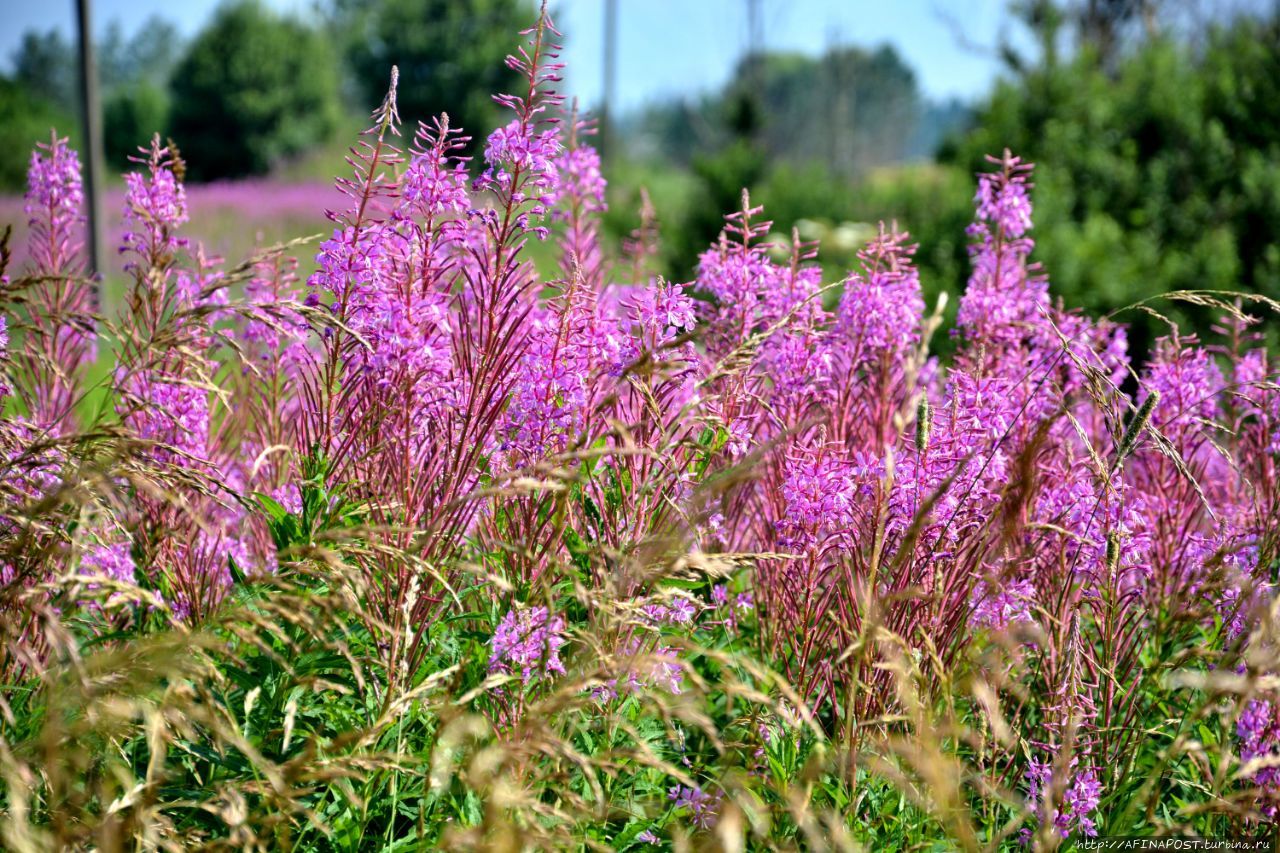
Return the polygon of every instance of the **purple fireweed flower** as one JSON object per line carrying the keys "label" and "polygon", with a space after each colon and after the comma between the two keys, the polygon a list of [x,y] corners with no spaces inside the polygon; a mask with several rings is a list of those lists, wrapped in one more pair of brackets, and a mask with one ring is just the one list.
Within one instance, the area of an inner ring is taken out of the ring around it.
{"label": "purple fireweed flower", "polygon": [[591,695],[594,700],[603,703],[609,702],[617,698],[618,694],[618,679],[606,679],[602,684],[595,686],[591,689]]}
{"label": "purple fireweed flower", "polygon": [[407,298],[375,288],[361,288],[353,294],[348,304],[347,318],[349,325],[363,337],[363,345],[356,349],[353,361],[379,388],[402,383],[406,377],[419,388],[419,398],[434,397],[437,406],[451,399],[452,351],[450,341],[453,320],[449,310],[449,296],[440,293],[414,294]]}
{"label": "purple fireweed flower", "polygon": [[599,349],[592,345],[596,323],[588,305],[575,293],[569,293],[567,305],[534,310],[526,351],[516,367],[510,400],[499,427],[499,434],[504,438],[502,450],[514,454],[516,459],[535,460],[547,454],[563,451],[577,435],[589,402],[590,382]]}
{"label": "purple fireweed flower", "polygon": [[762,251],[743,251],[740,247],[723,242],[703,253],[699,260],[697,286],[717,299],[723,308],[730,311],[739,311],[754,308],[761,298],[761,294],[782,276],[781,268],[771,263]]}
{"label": "purple fireweed flower", "polygon": [[872,496],[879,482],[880,464],[860,456],[849,458],[842,449],[827,445],[794,455],[788,462],[781,492],[786,507],[784,516],[777,524],[781,544],[802,550],[820,545],[828,536],[840,541],[852,534],[858,502]]}
{"label": "purple fireweed flower", "polygon": [[920,338],[920,328],[924,305],[918,273],[910,261],[916,247],[906,243],[907,235],[886,230],[882,225],[879,235],[859,253],[864,272],[852,274],[847,281],[836,314],[833,340],[844,351],[851,368],[882,357],[898,357],[915,347]]}
{"label": "purple fireweed flower", "polygon": [[439,418],[456,403],[460,388],[454,377],[452,339],[454,324],[448,293],[418,287],[406,274],[410,246],[405,235],[388,224],[370,225],[358,233],[352,228],[339,229],[321,245],[317,260],[319,268],[307,281],[313,293],[324,289],[334,297],[330,309],[343,318],[347,327],[358,336],[344,365],[352,384],[366,384],[374,398],[393,391],[407,394],[401,405],[407,406],[416,445],[428,444]]}
{"label": "purple fireweed flower", "polygon": [[[215,287],[223,275],[209,267],[218,259],[206,259],[202,251],[196,251],[194,270],[176,268],[177,253],[189,244],[177,236],[178,228],[188,220],[184,187],[174,172],[179,166],[169,148],[162,146],[157,134],[148,149],[140,149],[147,157],[135,159],[146,164],[146,171],[126,174],[125,234],[119,251],[132,257],[124,267],[134,274],[140,300],[130,320],[154,332],[157,325],[167,322],[163,318],[173,311],[170,330],[186,338],[191,348],[206,348],[210,342],[208,319],[193,318],[188,312],[226,299]],[[189,359],[168,358],[157,364],[122,363],[117,369],[118,411],[134,435],[160,445],[153,451],[158,462],[190,466],[193,460],[207,460],[210,452],[209,391],[201,372],[212,373],[212,363],[196,364]]]}
{"label": "purple fireweed flower", "polygon": [[[1070,765],[1071,776],[1062,795],[1061,809],[1048,806],[1049,817],[1062,838],[1067,838],[1076,830],[1089,838],[1097,835],[1096,825],[1092,816],[1101,800],[1101,785],[1095,769],[1091,766],[1079,769],[1079,758],[1073,758]],[[1054,769],[1053,763],[1032,759],[1027,772],[1028,800],[1042,814],[1044,807],[1044,798],[1050,795]]]}
{"label": "purple fireweed flower", "polygon": [[1273,585],[1257,571],[1259,551],[1256,545],[1241,548],[1224,556],[1225,582],[1216,602],[1218,612],[1222,614],[1225,621],[1224,626],[1228,637],[1236,638],[1252,629],[1256,623],[1255,614],[1273,599],[1275,592]]}
{"label": "purple fireweed flower", "polygon": [[15,357],[27,379],[25,386],[33,419],[59,433],[70,424],[84,369],[97,358],[95,326],[91,316],[94,305],[92,286],[78,278],[84,271],[80,253],[83,237],[83,199],[79,160],[75,151],[67,147],[67,141],[54,135],[50,142],[40,144],[32,154],[23,206],[29,228],[27,243],[30,271],[38,279],[28,291],[28,324],[23,351]]}
{"label": "purple fireweed flower", "polygon": [[459,137],[448,135],[447,129],[437,127],[437,135],[443,130],[445,139],[433,138],[420,131],[419,139],[431,144],[413,155],[400,185],[401,200],[405,209],[423,218],[465,214],[472,206],[468,186],[469,182],[465,164],[450,155]]}
{"label": "purple fireweed flower", "polygon": [[593,698],[603,702],[617,698],[620,692],[639,694],[650,688],[657,688],[677,696],[682,692],[683,670],[676,651],[668,646],[659,644],[646,649],[646,643],[638,638],[633,638],[624,646],[622,658],[626,665],[617,678],[610,679],[592,691]]}
{"label": "purple fireweed flower", "polygon": [[675,650],[670,647],[660,645],[654,649],[651,655],[653,659],[647,674],[648,683],[674,695],[681,695],[683,680],[683,668],[680,664]]}
{"label": "purple fireweed flower", "polygon": [[317,270],[307,280],[318,305],[318,291],[326,291],[333,296],[332,311],[341,316],[351,289],[377,282],[385,264],[386,250],[380,237],[381,232],[371,226],[359,231],[349,226],[336,228],[330,239],[321,243],[316,258]]}
{"label": "purple fireweed flower", "polygon": [[714,825],[718,816],[720,797],[707,794],[699,787],[691,787],[678,785],[672,787],[668,793],[668,798],[673,804],[675,808],[688,810],[691,824],[700,829],[709,829]]}
{"label": "purple fireweed flower", "polygon": [[557,159],[556,170],[559,176],[558,190],[552,199],[551,204],[561,204],[568,198],[579,204],[581,212],[603,212],[606,208],[605,198],[607,183],[602,173],[599,154],[593,147],[585,145],[564,149]]}
{"label": "purple fireweed flower", "polygon": [[674,596],[668,604],[658,603],[641,606],[641,612],[650,624],[657,625],[666,623],[675,624],[687,624],[692,622],[699,611],[699,606],[691,600],[683,596]]}
{"label": "purple fireweed flower", "polygon": [[787,407],[803,405],[818,397],[824,396],[835,369],[830,348],[822,345],[823,335],[817,332],[809,334],[792,334],[772,337],[762,348],[755,369],[759,374],[767,377],[771,383],[777,405]]}
{"label": "purple fireweed flower", "polygon": [[[0,494],[15,502],[34,502],[54,492],[62,482],[60,474],[65,458],[61,449],[50,441],[51,437],[47,430],[18,415],[10,415],[0,419],[0,470],[4,470],[4,476],[0,478]],[[0,533],[5,529],[0,524]]]}
{"label": "purple fireweed flower", "polygon": [[301,516],[303,509],[301,490],[296,484],[286,484],[277,487],[271,491],[270,496],[282,507],[291,514]]}
{"label": "purple fireweed flower", "polygon": [[30,231],[28,244],[32,261],[40,272],[47,275],[79,272],[76,259],[82,238],[81,230],[84,220],[82,209],[83,199],[80,164],[76,151],[68,147],[67,141],[54,135],[49,143],[40,143],[32,154],[27,176],[28,186],[22,210],[27,214]]}
{"label": "purple fireweed flower", "polygon": [[[558,128],[537,129],[521,119],[514,119],[504,127],[494,130],[487,139],[484,155],[488,167],[476,181],[476,188],[510,195],[512,201],[519,206],[529,202],[529,207],[520,217],[521,228],[528,228],[528,217],[543,217],[555,201],[559,188],[559,156],[562,149]],[[542,238],[546,229],[538,229],[538,236]]]}
{"label": "purple fireweed flower", "polygon": [[[522,126],[520,120],[513,120],[504,127],[494,130],[487,140],[484,154],[485,160],[491,168],[521,170],[527,173],[542,173],[553,178],[558,175],[557,160],[562,149],[557,130],[552,129],[534,133]],[[506,183],[512,178],[503,171],[499,171],[499,182]]]}
{"label": "purple fireweed flower", "polygon": [[824,321],[826,316],[816,295],[820,287],[821,269],[815,266],[785,267],[770,261],[762,245],[746,246],[722,238],[721,242],[700,256],[696,288],[714,297],[716,303],[703,305],[704,320],[713,332],[711,344],[716,354],[726,353],[746,337],[786,318],[798,328],[813,327]]}
{"label": "purple fireweed flower", "polygon": [[1234,363],[1232,377],[1235,385],[1236,403],[1244,417],[1263,418],[1270,416],[1268,398],[1274,396],[1274,389],[1267,387],[1279,378],[1276,374],[1279,369],[1269,366],[1267,352],[1263,349],[1254,349],[1246,353]]}
{"label": "purple fireweed flower", "polygon": [[981,175],[977,199],[977,219],[968,231],[975,240],[969,248],[973,269],[958,309],[957,331],[972,343],[992,345],[993,354],[1003,353],[1015,361],[1026,359],[1016,351],[1036,329],[1043,327],[1051,309],[1047,279],[1028,265],[1027,259],[1034,245],[1025,235],[1030,226],[1030,205],[1026,195],[1026,181],[1032,167],[1006,153],[1000,172]]}
{"label": "purple fireweed flower", "polygon": [[304,362],[308,328],[305,320],[299,312],[296,295],[292,290],[296,262],[290,262],[284,272],[272,268],[271,262],[265,261],[256,266],[254,275],[244,286],[244,300],[256,309],[254,315],[245,321],[238,333],[248,359],[265,365],[282,365],[281,374],[292,374],[291,370]]}
{"label": "purple fireweed flower", "polygon": [[1013,624],[1026,624],[1034,621],[1033,610],[1036,595],[1033,582],[1026,577],[1008,583],[998,588],[993,588],[986,582],[975,588],[971,621],[977,627],[985,627],[1002,630]]}
{"label": "purple fireweed flower", "polygon": [[[713,359],[728,355],[751,336],[779,324],[788,329],[815,329],[827,320],[826,314],[817,295],[821,285],[821,270],[816,265],[803,263],[813,256],[802,246],[793,247],[792,262],[784,266],[769,260],[769,245],[760,241],[767,235],[771,223],[758,219],[763,208],[750,206],[749,198],[744,194],[742,209],[726,217],[726,225],[718,242],[700,256],[695,287],[713,299],[700,305],[701,320],[706,324],[704,339],[708,353]],[[781,329],[774,329],[773,339],[782,334]]]}
{"label": "purple fireweed flower", "polygon": [[822,268],[816,264],[780,267],[781,275],[772,286],[766,286],[762,292],[761,319],[766,323],[772,324],[786,319],[787,323],[796,328],[815,328],[824,324],[829,320],[829,314],[823,307],[818,295],[822,287]]}
{"label": "purple fireweed flower", "polygon": [[681,596],[676,596],[671,602],[669,609],[669,617],[672,622],[679,624],[687,624],[691,622],[698,612],[699,608],[692,600]]}
{"label": "purple fireweed flower", "polygon": [[1106,541],[1109,536],[1115,538],[1119,551],[1116,582],[1128,589],[1142,580],[1149,570],[1151,536],[1146,515],[1147,503],[1142,495],[1116,475],[1105,486],[1088,462],[1065,453],[1060,460],[1046,460],[1044,467],[1044,484],[1036,499],[1030,519],[1041,527],[1027,534],[1027,543],[1048,561],[1061,560],[1075,573],[1100,582],[1108,582],[1106,560]]}
{"label": "purple fireweed flower", "polygon": [[126,539],[115,543],[96,545],[85,554],[80,563],[81,573],[105,576],[122,583],[133,583],[136,567],[132,555],[132,542]]}
{"label": "purple fireweed flower", "polygon": [[995,378],[977,379],[957,370],[951,370],[945,404],[934,407],[929,441],[923,449],[912,446],[902,448],[896,460],[896,472],[890,496],[888,530],[895,535],[905,531],[932,496],[939,493],[919,538],[927,551],[959,542],[969,531],[986,524],[1000,497],[1000,492],[1008,476],[1008,454],[996,443],[1015,419],[1017,400],[1011,393],[1012,383]]}
{"label": "purple fireweed flower", "polygon": [[978,218],[1001,230],[1006,238],[1015,239],[1024,235],[1032,226],[1032,208],[1028,195],[1031,185],[1028,180],[1033,167],[1006,153],[1005,158],[999,162],[1003,168],[1000,172],[984,173],[979,176],[978,188],[974,199],[977,209]]}
{"label": "purple fireweed flower", "polygon": [[209,448],[210,412],[208,390],[181,378],[154,371],[124,374],[120,390],[124,396],[120,405],[126,423],[138,437],[161,445],[154,450],[157,461],[188,466],[192,460],[206,459]]}
{"label": "purple fireweed flower", "polygon": [[489,664],[490,671],[508,673],[518,669],[525,684],[538,677],[552,678],[557,674],[565,674],[565,669],[560,659],[560,650],[566,642],[564,635],[565,623],[561,616],[552,617],[545,605],[521,610],[510,610],[501,622],[492,639],[492,652]]}
{"label": "purple fireweed flower", "polygon": [[[1256,760],[1274,759],[1280,756],[1280,719],[1276,712],[1276,705],[1267,700],[1256,699],[1249,702],[1239,716],[1236,726],[1236,735],[1240,742],[1240,760],[1245,763]],[[1273,820],[1280,816],[1280,767],[1264,767],[1253,772],[1249,778],[1263,793],[1261,808],[1264,815]]]}
{"label": "purple fireweed flower", "polygon": [[681,334],[692,330],[696,327],[695,301],[684,292],[683,286],[659,280],[650,286],[637,289],[627,303],[631,318],[635,325],[635,334],[643,343],[655,349],[669,343]]}
{"label": "purple fireweed flower", "polygon": [[[124,538],[93,545],[87,550],[80,560],[79,574],[86,577],[105,577],[120,584],[134,585],[137,567],[132,555],[132,541],[122,532],[116,535]],[[129,603],[137,600],[134,594],[116,592],[111,594],[110,603],[120,602]],[[99,589],[99,584],[90,581],[85,587],[91,591]]]}
{"label": "purple fireweed flower", "polygon": [[736,417],[725,419],[725,429],[726,435],[725,450],[730,459],[736,460],[740,459],[750,452],[755,437],[753,429],[753,415],[743,415]]}
{"label": "purple fireweed flower", "polygon": [[649,844],[660,844],[660,838],[650,830],[644,830],[635,837],[637,841]]}
{"label": "purple fireweed flower", "polygon": [[125,264],[128,270],[138,269],[140,264],[156,270],[167,269],[175,253],[188,243],[176,235],[177,229],[188,220],[185,188],[173,171],[172,152],[160,143],[158,134],[152,141],[150,149],[139,149],[146,155],[147,173],[133,172],[126,174],[125,229],[120,250],[122,254],[131,253],[137,257]]}
{"label": "purple fireweed flower", "polygon": [[1213,422],[1218,412],[1218,397],[1226,385],[1222,373],[1211,355],[1190,341],[1165,338],[1157,343],[1154,356],[1146,369],[1138,402],[1142,403],[1152,391],[1159,392],[1160,396],[1151,416],[1152,424],[1185,450],[1193,449],[1189,443],[1206,428],[1206,422]]}
{"label": "purple fireweed flower", "polygon": [[[219,284],[225,277],[221,271],[211,270],[200,272],[191,272],[184,269],[176,270],[173,282],[173,292],[177,305],[184,308],[202,308],[224,306],[229,302],[225,286]],[[218,263],[221,259],[211,259],[207,263]]]}

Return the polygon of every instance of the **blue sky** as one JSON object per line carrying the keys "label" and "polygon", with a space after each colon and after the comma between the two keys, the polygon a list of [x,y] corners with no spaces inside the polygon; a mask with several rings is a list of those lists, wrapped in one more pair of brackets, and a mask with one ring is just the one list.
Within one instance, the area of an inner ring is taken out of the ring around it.
{"label": "blue sky", "polygon": [[[917,72],[923,92],[934,98],[981,96],[1000,69],[990,50],[1001,34],[1021,35],[1008,18],[1004,0],[760,0],[766,48],[796,50],[816,54],[835,42],[865,45],[894,44]],[[692,94],[714,88],[726,79],[747,41],[746,0],[619,0],[618,97],[623,110],[671,95]],[[601,94],[603,0],[557,0],[557,25],[566,35],[567,93],[593,105]],[[220,0],[94,0],[95,26],[100,29],[114,18],[130,33],[150,15],[159,14],[176,23],[185,36],[195,33]],[[75,0],[0,0],[0,56],[6,65],[24,30],[57,27],[71,35]],[[305,16],[314,14],[314,0],[269,0],[271,5]]]}

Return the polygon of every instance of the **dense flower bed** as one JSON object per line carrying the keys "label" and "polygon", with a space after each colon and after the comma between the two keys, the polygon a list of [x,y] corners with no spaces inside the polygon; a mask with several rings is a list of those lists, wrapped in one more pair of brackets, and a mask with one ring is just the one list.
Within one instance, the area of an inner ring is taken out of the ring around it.
{"label": "dense flower bed", "polygon": [[[119,316],[100,316],[80,258],[80,174],[76,153],[56,138],[31,158],[27,266],[6,268],[0,532],[9,685],[53,677],[71,649],[125,647],[156,636],[222,631],[253,589],[268,603],[279,583],[359,588],[332,617],[363,637],[364,667],[341,692],[385,713],[436,689],[479,714],[494,741],[514,751],[571,704],[594,761],[608,719],[644,729],[649,759],[606,772],[607,785],[582,766],[562,782],[600,811],[601,842],[622,847],[695,833],[823,834],[799,817],[760,824],[744,798],[756,779],[779,810],[822,750],[849,797],[887,782],[921,794],[922,824],[968,844],[955,814],[969,813],[984,844],[1017,837],[1047,847],[1073,835],[1132,829],[1152,719],[1161,734],[1165,806],[1175,811],[1197,784],[1207,792],[1221,818],[1248,827],[1275,817],[1280,740],[1270,610],[1280,527],[1280,365],[1250,342],[1264,304],[1205,293],[1174,295],[1221,309],[1223,339],[1210,345],[1171,331],[1143,365],[1129,359],[1123,324],[1064,309],[1033,257],[1032,167],[1006,151],[977,182],[969,285],[959,302],[955,354],[946,364],[929,355],[942,312],[925,305],[908,235],[883,225],[844,282],[824,286],[813,245],[766,246],[769,224],[746,196],[686,284],[649,275],[656,231],[650,220],[615,259],[599,243],[606,184],[585,122],[561,117],[552,29],[541,25],[511,60],[528,89],[500,98],[513,118],[489,136],[477,169],[460,157],[461,132],[442,117],[418,126],[406,152],[393,87],[339,185],[347,198],[305,284],[281,250],[229,268],[184,233],[189,207],[180,160],[156,138],[128,177],[120,252],[131,290]],[[1173,669],[1192,681],[1201,749],[1222,749],[1223,771],[1203,752],[1187,760],[1200,781],[1187,783],[1168,755],[1190,755],[1161,678]],[[700,702],[714,734],[700,753],[681,739],[699,724],[643,709]],[[461,749],[449,713],[423,710],[425,750]],[[557,240],[561,270],[545,281],[526,257],[528,240]],[[284,737],[271,754],[287,761],[300,701],[278,697]],[[552,752],[533,745],[516,775],[530,785]],[[264,685],[244,682],[236,695],[247,727]],[[540,827],[580,824],[544,796]],[[618,782],[665,765],[644,796]],[[399,838],[415,821],[392,811],[380,830]],[[954,791],[931,770],[957,761]],[[468,805],[458,825],[489,825]],[[111,359],[106,379],[90,378],[98,359]],[[396,726],[377,716],[373,744]]]}

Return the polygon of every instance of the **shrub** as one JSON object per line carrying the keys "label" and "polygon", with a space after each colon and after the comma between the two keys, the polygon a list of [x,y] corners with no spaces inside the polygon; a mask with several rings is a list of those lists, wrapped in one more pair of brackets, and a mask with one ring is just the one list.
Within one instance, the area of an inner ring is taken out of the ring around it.
{"label": "shrub", "polygon": [[129,168],[129,158],[136,153],[137,144],[159,129],[168,126],[168,101],[164,91],[144,83],[125,91],[119,91],[107,99],[103,108],[103,133],[106,157],[111,164],[121,169]]}
{"label": "shrub", "polygon": [[[1037,226],[1044,259],[1054,271],[1056,284],[1067,303],[1096,312],[1110,312],[1152,296],[1179,289],[1244,289],[1274,298],[1280,297],[1280,279],[1275,238],[1280,219],[1279,139],[1272,119],[1279,76],[1280,17],[1244,18],[1208,29],[1199,45],[1169,37],[1144,43],[1109,67],[1088,49],[1071,61],[1047,63],[997,87],[969,133],[954,145],[945,158],[968,170],[981,168],[983,154],[1006,144],[1038,162],[1041,201]],[[1163,331],[1162,321],[1140,313],[1128,313],[1138,351],[1143,354]],[[1212,312],[1183,305],[1174,312],[1186,327],[1205,336],[1216,320]]]}
{"label": "shrub", "polygon": [[247,0],[220,8],[211,24],[193,41],[171,77],[172,135],[189,155],[193,178],[208,179],[264,173],[273,163],[324,141],[336,126],[338,117],[338,79],[331,48],[322,33],[263,8],[254,0]]}

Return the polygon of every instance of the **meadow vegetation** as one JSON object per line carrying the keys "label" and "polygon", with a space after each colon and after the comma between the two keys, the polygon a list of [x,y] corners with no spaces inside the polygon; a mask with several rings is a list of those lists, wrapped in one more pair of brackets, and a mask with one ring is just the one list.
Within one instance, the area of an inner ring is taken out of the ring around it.
{"label": "meadow vegetation", "polygon": [[[589,124],[561,102],[555,30],[544,16],[506,61],[518,82],[497,128],[456,128],[450,116],[400,116],[395,75],[332,198],[329,232],[300,276],[297,244],[275,245],[228,264],[197,242],[183,154],[156,136],[126,178],[118,246],[124,290],[107,310],[83,264],[79,158],[56,136],[31,155],[21,260],[4,240],[0,452],[0,839],[14,851],[69,849],[1062,849],[1096,833],[1274,839],[1280,791],[1280,643],[1273,592],[1280,563],[1280,361],[1259,343],[1260,324],[1280,307],[1263,293],[1183,288],[1102,317],[1063,307],[1035,258],[1032,165],[1001,149],[959,191],[974,199],[963,235],[968,280],[952,314],[945,293],[923,291],[908,221],[879,225],[834,280],[800,230],[779,234],[745,191],[686,282],[657,275],[664,229],[648,205],[617,253],[601,238],[607,187]],[[1165,325],[1143,364],[1130,359],[1125,320],[1140,315]],[[1168,305],[1192,305],[1217,319],[1203,341],[1169,321]]]}

